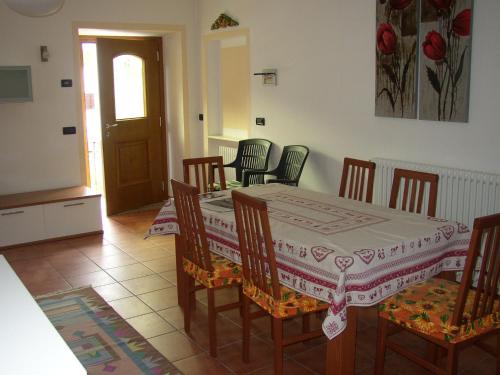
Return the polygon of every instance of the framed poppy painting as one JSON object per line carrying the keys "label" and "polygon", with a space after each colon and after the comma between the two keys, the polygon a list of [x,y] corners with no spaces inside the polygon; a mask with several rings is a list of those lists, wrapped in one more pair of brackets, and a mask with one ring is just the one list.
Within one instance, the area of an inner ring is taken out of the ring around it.
{"label": "framed poppy painting", "polygon": [[421,0],[420,49],[420,74],[419,105],[419,119],[426,120],[464,122],[468,121],[470,81],[472,0]]}
{"label": "framed poppy painting", "polygon": [[375,115],[380,116],[416,119],[417,111],[417,64],[418,12],[420,0],[377,0],[376,33],[376,88]]}

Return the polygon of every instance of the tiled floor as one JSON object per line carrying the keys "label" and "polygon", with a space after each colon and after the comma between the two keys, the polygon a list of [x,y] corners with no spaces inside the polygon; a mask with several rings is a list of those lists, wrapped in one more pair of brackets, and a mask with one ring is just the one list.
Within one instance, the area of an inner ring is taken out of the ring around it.
{"label": "tiled floor", "polygon": [[[218,356],[215,360],[208,355],[207,317],[205,304],[206,295],[199,291],[197,308],[194,314],[191,337],[187,336],[183,330],[183,316],[177,304],[174,247],[173,236],[142,238],[158,211],[143,211],[115,216],[104,220],[105,236],[93,236],[29,246],[3,251],[7,259],[30,291],[34,296],[91,284],[116,311],[120,314],[186,375],[235,374],[250,374],[261,375],[273,373],[272,345],[269,320],[265,318],[255,321],[252,328],[251,362],[246,364],[241,361],[241,321],[238,311],[230,311],[219,316],[217,322]],[[326,339],[322,338],[302,344],[296,344],[286,349],[285,370],[286,375],[305,374],[320,374],[324,371],[325,345]],[[359,316],[356,365],[357,375],[373,374],[376,328],[375,308],[363,309]],[[495,359],[473,347],[460,354],[460,375],[495,374]],[[393,353],[388,353],[386,360],[386,374],[415,375],[428,373]],[[218,303],[237,299],[236,291],[228,289],[217,294]],[[411,336],[402,336],[401,339],[418,350],[424,350],[422,343]],[[301,328],[297,320],[286,323],[286,332],[296,332]],[[314,325],[320,325],[320,319],[314,318]]]}

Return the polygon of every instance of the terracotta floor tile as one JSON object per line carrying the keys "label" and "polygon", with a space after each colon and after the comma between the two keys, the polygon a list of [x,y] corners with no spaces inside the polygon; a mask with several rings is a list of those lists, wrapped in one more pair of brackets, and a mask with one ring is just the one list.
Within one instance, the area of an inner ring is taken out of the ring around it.
{"label": "terracotta floor tile", "polygon": [[111,301],[128,297],[133,296],[128,290],[118,283],[109,284],[97,287],[94,287],[94,290],[101,295],[105,301]]}
{"label": "terracotta floor tile", "polygon": [[100,267],[104,269],[109,269],[138,263],[137,260],[124,253],[99,257],[93,257],[92,260]]}
{"label": "terracotta floor tile", "polygon": [[325,368],[326,354],[326,344],[316,346],[311,349],[297,354],[292,356],[292,358],[299,363],[315,372],[319,373],[323,373]]}
{"label": "terracotta floor tile", "polygon": [[246,374],[251,372],[268,366],[273,363],[273,347],[267,343],[254,337],[251,337],[250,346],[251,346],[250,353],[250,362],[245,364],[242,360],[242,342],[240,341],[230,344],[218,349],[218,359],[233,371],[238,374]]}
{"label": "terracotta floor tile", "polygon": [[177,305],[177,288],[173,287],[138,295],[141,300],[154,310],[157,311],[172,307]]}
{"label": "terracotta floor tile", "polygon": [[95,272],[87,274],[67,277],[66,279],[74,288],[89,285],[95,287],[115,283],[115,280],[104,271],[98,271],[100,272]]}
{"label": "terracotta floor tile", "polygon": [[61,275],[58,274],[55,270],[47,269],[41,269],[35,270],[29,272],[23,273],[18,274],[19,278],[25,283],[33,284],[36,283],[41,283],[52,280],[62,279]]}
{"label": "terracotta floor tile", "polygon": [[[306,375],[319,374],[315,372],[290,359],[284,359],[284,374],[289,375]],[[261,369],[247,373],[249,375],[275,375],[274,368],[274,363]]]}
{"label": "terracotta floor tile", "polygon": [[153,274],[154,272],[140,263],[129,265],[106,270],[112,277],[118,281],[123,281],[127,280],[141,277]]}
{"label": "terracotta floor tile", "polygon": [[54,271],[54,269],[50,263],[46,260],[42,258],[43,259],[25,259],[13,260],[9,261],[10,266],[13,268],[16,273],[30,273],[35,271],[44,270]]}
{"label": "terracotta floor tile", "polygon": [[187,358],[201,352],[201,350],[195,343],[179,332],[170,333],[155,337],[148,340],[158,351],[172,362]]}
{"label": "terracotta floor tile", "polygon": [[150,313],[153,311],[136,297],[132,296],[134,297],[129,297],[109,302],[109,303],[117,313],[125,319],[131,318],[137,316]]}
{"label": "terracotta floor tile", "polygon": [[82,275],[101,271],[103,270],[93,262],[88,259],[80,263],[76,264],[56,265],[54,267],[63,277],[67,278],[69,277]]}
{"label": "terracotta floor tile", "polygon": [[71,265],[76,265],[87,262],[90,259],[84,255],[80,251],[73,249],[62,252],[60,252],[54,255],[48,256],[46,259],[55,267],[59,266],[61,267]]}
{"label": "terracotta floor tile", "polygon": [[[163,257],[152,260],[146,261],[143,262],[144,265],[152,270],[157,273],[160,273],[170,271],[175,271],[176,269],[176,260],[175,256],[170,256],[166,257]],[[163,250],[160,251],[164,252]]]}
{"label": "terracotta floor tile", "polygon": [[194,375],[226,375],[234,374],[234,372],[225,367],[223,364],[216,359],[211,357],[204,353],[177,361],[173,363],[179,370],[185,374]]}
{"label": "terracotta floor tile", "polygon": [[128,280],[121,282],[121,284],[135,295],[142,294],[154,291],[161,289],[173,287],[173,285],[163,278],[156,274],[153,274],[139,278]]}
{"label": "terracotta floor tile", "polygon": [[155,313],[151,313],[127,319],[127,322],[133,326],[142,336],[146,338],[150,338],[175,331],[176,329]]}
{"label": "terracotta floor tile", "polygon": [[[206,308],[199,308],[193,316],[191,320],[191,331],[188,336],[191,338],[207,352],[209,348],[208,317]],[[218,316],[216,322],[217,349],[218,348],[240,341],[242,337],[242,328],[236,325],[227,319]]]}
{"label": "terracotta floor tile", "polygon": [[57,279],[47,280],[47,281],[30,284],[25,284],[30,293],[34,296],[40,296],[57,292],[65,290],[72,289],[72,286],[63,279],[59,278]]}

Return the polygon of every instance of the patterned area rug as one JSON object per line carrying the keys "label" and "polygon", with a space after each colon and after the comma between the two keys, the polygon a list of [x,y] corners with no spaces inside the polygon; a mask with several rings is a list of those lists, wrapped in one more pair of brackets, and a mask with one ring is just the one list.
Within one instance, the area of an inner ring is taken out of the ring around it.
{"label": "patterned area rug", "polygon": [[87,370],[88,374],[131,374],[174,375],[182,374],[145,339],[110,307],[93,289],[89,287],[37,298],[37,302],[68,345]]}

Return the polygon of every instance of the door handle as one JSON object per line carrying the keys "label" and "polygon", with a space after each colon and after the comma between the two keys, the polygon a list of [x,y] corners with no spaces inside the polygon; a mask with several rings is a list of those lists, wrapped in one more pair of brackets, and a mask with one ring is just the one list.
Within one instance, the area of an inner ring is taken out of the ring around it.
{"label": "door handle", "polygon": [[119,125],[117,123],[113,124],[107,124],[106,122],[105,127],[107,130],[114,127],[118,127]]}

